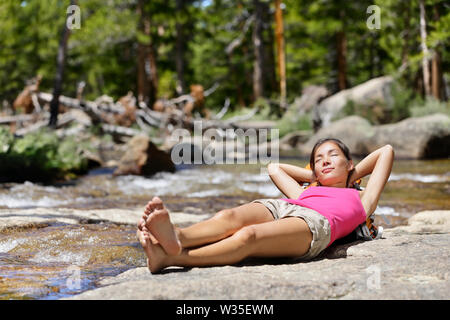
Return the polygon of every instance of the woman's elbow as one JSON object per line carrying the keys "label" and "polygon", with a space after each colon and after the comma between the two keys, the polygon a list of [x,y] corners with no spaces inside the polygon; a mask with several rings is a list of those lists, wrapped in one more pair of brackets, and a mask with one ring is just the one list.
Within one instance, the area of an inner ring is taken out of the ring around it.
{"label": "woman's elbow", "polygon": [[269,163],[267,167],[268,173],[269,175],[273,175],[277,173],[278,171],[279,173],[280,168],[278,163]]}
{"label": "woman's elbow", "polygon": [[392,145],[388,144],[383,147],[384,151],[385,152],[386,152],[392,156],[393,157],[395,156],[394,147],[393,149]]}

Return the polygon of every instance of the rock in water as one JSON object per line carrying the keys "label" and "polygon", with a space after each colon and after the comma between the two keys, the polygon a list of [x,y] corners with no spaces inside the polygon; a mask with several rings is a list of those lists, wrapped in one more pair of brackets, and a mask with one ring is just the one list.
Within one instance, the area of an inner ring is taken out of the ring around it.
{"label": "rock in water", "polygon": [[175,172],[175,166],[168,153],[160,150],[150,141],[149,137],[143,135],[139,135],[132,138],[127,144],[126,152],[120,160],[118,167],[113,173],[115,176],[122,175],[152,175],[158,172],[163,171]]}
{"label": "rock in water", "polygon": [[353,155],[360,156],[364,156],[368,154],[368,151],[366,145],[367,140],[375,133],[375,127],[371,126],[369,121],[359,116],[350,116],[334,122],[329,126],[320,130],[315,134],[304,144],[299,145],[300,154],[307,156],[309,155],[314,145],[319,139],[332,137],[339,139],[347,145]]}
{"label": "rock in water", "polygon": [[409,118],[394,124],[390,124],[377,126],[374,134],[366,143],[369,153],[386,144],[390,144],[394,147],[396,158],[428,159],[433,158],[447,158],[450,154],[450,118],[444,114],[435,114],[417,118]]}
{"label": "rock in water", "polygon": [[321,101],[321,102],[314,110],[314,115],[313,122],[321,125],[317,126],[324,128],[330,125],[332,120],[344,107],[349,101],[353,101],[355,104],[360,105],[385,104],[389,105],[392,102],[391,87],[393,83],[393,78],[389,76],[382,76],[384,77],[375,78],[349,89],[341,91]]}
{"label": "rock in water", "polygon": [[294,263],[288,260],[278,259],[259,260],[230,266],[185,269],[182,273],[178,267],[170,267],[160,274],[151,274],[146,267],[129,270],[115,277],[107,278],[101,281],[101,287],[83,293],[69,299],[217,299],[221,300],[238,299],[242,300],[283,299],[436,299],[448,299],[450,281],[448,264],[450,253],[448,247],[450,239],[450,211],[428,211],[419,213],[409,219],[409,225],[384,230],[382,239],[371,241],[359,241],[346,244],[330,246],[323,255],[311,261]]}
{"label": "rock in water", "polygon": [[450,154],[450,118],[444,114],[434,114],[432,115],[416,118],[408,118],[397,123],[376,126],[372,126],[367,120],[358,116],[350,116],[331,123],[328,127],[321,129],[315,134],[305,143],[298,146],[300,153],[305,156],[309,155],[315,143],[320,139],[330,137],[339,139],[345,143],[349,148],[352,154],[358,156],[365,156],[377,149],[387,144],[392,145],[394,149],[396,158],[417,159],[447,158]]}

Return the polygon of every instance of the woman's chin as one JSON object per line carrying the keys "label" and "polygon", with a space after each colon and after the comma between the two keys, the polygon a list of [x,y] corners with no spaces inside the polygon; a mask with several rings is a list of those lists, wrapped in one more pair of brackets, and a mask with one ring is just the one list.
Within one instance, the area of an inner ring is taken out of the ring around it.
{"label": "woman's chin", "polygon": [[321,186],[335,187],[341,184],[339,179],[326,179],[322,180],[319,180]]}

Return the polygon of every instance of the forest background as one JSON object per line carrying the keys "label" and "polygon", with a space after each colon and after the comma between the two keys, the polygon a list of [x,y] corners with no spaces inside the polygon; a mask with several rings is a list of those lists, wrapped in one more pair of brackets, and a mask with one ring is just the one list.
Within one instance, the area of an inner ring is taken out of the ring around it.
{"label": "forest background", "polygon": [[[442,102],[448,100],[450,15],[447,2],[438,0],[412,1],[378,0],[345,1],[333,0],[287,0],[283,1],[249,0],[176,0],[172,1],[114,0],[105,1],[95,0],[64,1],[56,0],[30,0],[18,1],[2,0],[0,4],[0,100],[2,109],[8,108],[29,79],[41,74],[40,90],[49,92],[53,89],[57,63],[58,48],[69,5],[76,4],[80,9],[80,28],[71,30],[68,40],[62,94],[75,97],[78,82],[84,81],[86,85],[84,92],[86,100],[105,94],[117,99],[129,91],[150,106],[159,98],[169,99],[189,92],[189,85],[200,84],[206,89],[217,83],[219,88],[206,100],[207,108],[218,111],[229,98],[232,111],[261,102],[276,101],[284,94],[281,81],[285,81],[286,103],[292,103],[308,85],[324,85],[332,93],[352,87],[375,77],[389,74],[395,76],[402,87],[401,93],[405,102],[405,111],[394,122],[408,116],[408,108],[414,100],[415,105],[429,95]],[[371,14],[366,10],[371,4],[379,7],[380,28],[370,29],[367,24]],[[423,49],[421,34],[420,2],[424,3],[427,53]],[[285,68],[285,80],[280,78],[278,41],[283,40]],[[423,59],[427,59],[430,73],[429,89],[424,85]],[[282,10],[283,34],[277,33],[276,7]]]}

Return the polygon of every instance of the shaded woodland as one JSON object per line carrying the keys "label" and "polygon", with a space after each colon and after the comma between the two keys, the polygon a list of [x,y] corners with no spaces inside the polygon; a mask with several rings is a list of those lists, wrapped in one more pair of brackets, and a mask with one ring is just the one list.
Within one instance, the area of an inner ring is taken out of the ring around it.
{"label": "shaded woodland", "polygon": [[[83,97],[89,101],[106,94],[116,101],[130,92],[150,109],[161,107],[163,101],[191,93],[191,86],[200,85],[205,90],[216,85],[218,90],[204,101],[206,108],[218,112],[229,98],[230,110],[253,105],[259,98],[283,106],[284,101],[291,102],[310,84],[324,85],[333,93],[385,74],[395,74],[406,86],[422,96],[429,95],[441,100],[447,99],[449,28],[449,9],[445,1],[330,1],[293,0],[279,1],[252,0],[206,1],[178,0],[171,1],[115,0],[106,2],[97,0],[59,1],[53,0],[3,1],[0,5],[0,48],[0,99],[3,109],[10,107],[28,80],[40,76],[39,91],[76,97],[82,87]],[[67,30],[66,23],[68,6],[74,4],[80,7],[80,29]],[[366,26],[369,15],[365,10],[374,3],[380,7],[380,29],[371,30]]]}

